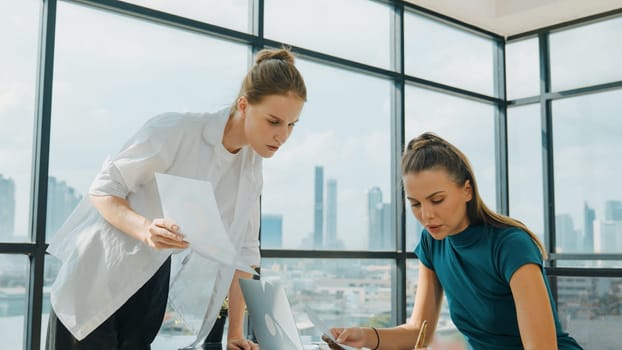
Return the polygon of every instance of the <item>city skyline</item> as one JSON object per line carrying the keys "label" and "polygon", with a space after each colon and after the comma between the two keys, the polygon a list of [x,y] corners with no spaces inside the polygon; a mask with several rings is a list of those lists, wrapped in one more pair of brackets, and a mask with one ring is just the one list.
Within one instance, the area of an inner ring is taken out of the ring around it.
{"label": "city skyline", "polygon": [[[593,253],[614,253],[622,250],[622,200],[608,199],[604,201],[604,213],[600,217],[587,201],[583,201],[582,230],[576,227],[577,219],[568,214],[556,214],[556,225],[557,237],[556,251],[564,253],[582,252]],[[338,210],[337,179],[332,178],[324,180],[324,167],[315,165],[313,218],[314,228],[311,241],[303,240],[299,247],[307,250],[311,244],[316,249],[344,249],[344,242],[337,234]],[[367,230],[368,250],[389,250],[394,248],[394,240],[391,228],[391,204],[383,202],[381,189],[373,185],[367,192]],[[49,240],[79,202],[83,195],[62,180],[50,175],[48,182],[47,240]],[[15,194],[14,181],[10,178],[0,174],[0,217],[0,222],[4,224],[0,230],[0,241],[10,242],[21,239],[13,233],[11,224],[15,219],[14,198]],[[286,215],[282,214],[262,213],[262,230],[267,228],[270,233],[265,249],[284,249],[283,244],[284,234],[283,225]],[[406,207],[407,228],[413,236],[408,250],[412,250],[416,244],[422,227],[416,220],[412,220],[410,211]],[[316,228],[320,235],[315,232]]]}
{"label": "city skyline", "polygon": [[[82,199],[82,194],[62,180],[58,180],[55,176],[48,176],[48,183],[47,202],[46,225],[46,239],[49,241]],[[12,242],[26,239],[26,236],[17,234],[14,230],[15,214],[15,182],[10,178],[6,178],[0,173],[0,242]]]}

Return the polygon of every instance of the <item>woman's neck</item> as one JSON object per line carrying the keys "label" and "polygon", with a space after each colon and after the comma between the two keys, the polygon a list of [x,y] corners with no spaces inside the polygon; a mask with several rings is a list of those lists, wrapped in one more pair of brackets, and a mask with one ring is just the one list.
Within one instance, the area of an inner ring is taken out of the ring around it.
{"label": "woman's neck", "polygon": [[247,141],[245,136],[244,121],[239,111],[234,111],[229,117],[226,123],[224,130],[222,141],[223,146],[231,153],[235,154],[243,147],[247,145]]}

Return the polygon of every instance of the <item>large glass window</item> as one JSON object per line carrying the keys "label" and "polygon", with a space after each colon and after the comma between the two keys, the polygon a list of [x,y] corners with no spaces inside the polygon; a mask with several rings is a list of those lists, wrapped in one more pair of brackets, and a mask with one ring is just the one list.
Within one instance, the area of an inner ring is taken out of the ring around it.
{"label": "large glass window", "polygon": [[82,6],[60,2],[58,6],[54,90],[53,99],[48,201],[54,205],[48,206],[47,237],[51,237],[81,198],[85,195],[89,185],[106,156],[117,152],[126,140],[148,119],[163,112],[206,112],[228,107],[235,98],[248,65],[249,47],[183,31],[135,20]]}
{"label": "large glass window", "polygon": [[390,31],[392,11],[391,7],[374,1],[350,0],[333,1],[329,0],[271,0],[265,2],[265,36],[268,38],[357,61],[367,64],[391,69],[391,35]]}
{"label": "large glass window", "polygon": [[[417,87],[406,86],[405,121],[405,143],[424,132],[434,132],[462,150],[469,159],[473,167],[480,194],[487,205],[492,209],[496,209],[496,195],[494,110],[493,106]],[[406,215],[407,250],[413,250],[419,240],[421,228],[414,218],[407,204],[405,211]]]}
{"label": "large glass window", "polygon": [[507,43],[505,48],[506,52],[506,78],[507,96],[508,100],[538,95],[540,91],[539,66],[539,52],[538,37],[527,39]]}
{"label": "large glass window", "polygon": [[564,330],[572,336],[586,349],[617,349],[622,342],[619,331],[622,320],[620,313],[620,305],[622,305],[622,278],[567,277],[550,277],[550,280],[557,283],[557,307],[560,321]]}
{"label": "large glass window", "polygon": [[378,250],[394,249],[394,235],[391,230],[390,153],[390,99],[391,85],[389,81],[371,77],[298,59],[298,67],[305,78],[309,94],[309,101],[303,110],[300,120],[287,143],[275,158],[264,161],[264,186],[262,198],[262,214],[271,216],[263,216],[262,240],[270,242],[279,241],[273,237],[282,237],[282,247],[276,247],[272,243],[267,247],[293,249],[315,249]]}
{"label": "large glass window", "polygon": [[622,17],[616,18],[550,34],[551,84],[553,91],[557,91],[615,81],[622,80],[622,71],[618,65],[622,60],[622,45],[618,44],[622,33]]}
{"label": "large glass window", "polygon": [[543,241],[544,237],[544,218],[543,191],[542,152],[540,104],[508,108],[507,114],[508,134],[508,164],[510,216],[524,223]]}
{"label": "large glass window", "polygon": [[2,53],[0,57],[0,106],[0,133],[0,242],[29,241],[28,235],[32,172],[32,154],[34,127],[38,32],[40,12],[40,2],[32,0],[26,1],[0,1],[0,46]]}
{"label": "large glass window", "polygon": [[622,170],[618,161],[622,150],[620,139],[622,128],[619,118],[619,102],[622,98],[622,90],[607,92],[553,101],[553,146],[554,156],[556,228],[557,249],[562,252],[611,253],[622,253],[622,189],[619,185],[619,174]]}
{"label": "large glass window", "polygon": [[[262,261],[262,278],[284,285],[305,344],[320,338],[303,309],[311,306],[329,326],[393,326],[396,319],[395,293],[400,293],[395,259],[383,258],[396,253],[395,196],[391,165],[394,137],[391,125],[402,125],[391,112],[400,109],[393,90],[400,86],[401,77],[338,68],[324,59],[324,54],[394,71],[394,7],[390,2],[370,0],[272,0],[263,2],[264,38],[257,35],[257,0],[206,1],[127,0],[133,4],[230,29],[230,33],[214,37],[141,19],[142,13],[128,14],[121,2],[108,2],[109,10],[87,6],[89,1],[0,1],[0,64],[11,69],[0,70],[0,336],[3,348],[23,349],[25,325],[40,333],[43,350],[50,308],[49,292],[61,262],[43,254],[29,242],[32,200],[42,195],[31,190],[37,79],[41,8],[57,5],[48,189],[47,238],[48,242],[85,193],[105,157],[114,153],[148,119],[165,111],[202,112],[228,108],[235,98],[254,49],[272,45],[277,41],[315,51],[297,61],[309,89],[309,100],[290,140],[274,159],[265,159],[262,201],[262,248],[278,250]],[[622,89],[574,96],[542,95],[552,106],[552,146],[542,142],[540,104],[507,108],[510,215],[524,222],[542,238],[544,225],[542,149],[552,147],[554,172],[556,253],[607,253],[598,260],[556,260],[557,267],[621,268],[622,260],[611,259],[622,252],[622,195],[617,180],[621,129],[617,116]],[[404,71],[406,75],[494,97],[496,41],[488,36],[404,6]],[[481,196],[491,209],[496,209],[497,172],[495,134],[496,105],[429,88],[429,83],[421,82],[405,85],[405,142],[426,131],[436,132],[464,151],[474,168]],[[622,80],[617,63],[622,60],[622,50],[616,41],[622,31],[621,16],[569,29],[557,29],[549,34],[551,85],[554,92]],[[612,336],[620,325],[620,280],[613,278],[553,277],[561,320],[565,329],[587,348],[614,348],[620,341]],[[531,36],[506,43],[507,98],[513,100],[540,95],[538,38]],[[193,332],[170,307],[153,348],[159,350],[184,347],[194,340]],[[29,255],[45,260],[44,282],[33,287],[43,291],[42,325],[24,319],[28,307]],[[465,341],[452,323],[446,303],[442,307],[433,347],[466,349]],[[412,311],[420,260],[408,259],[406,275],[407,318]],[[411,252],[419,241],[420,226],[406,205],[406,249]],[[372,250],[370,259],[326,259],[326,250]],[[303,259],[277,249],[310,250]],[[183,20],[184,28],[196,22]]]}
{"label": "large glass window", "polygon": [[125,0],[128,2],[181,16],[192,19],[244,32],[250,32],[251,17],[250,0],[229,0],[225,1],[213,0],[205,1],[183,0],[170,1],[164,0]]}
{"label": "large glass window", "polygon": [[0,337],[3,349],[20,349],[23,347],[24,331],[24,318],[27,308],[27,301],[26,297],[29,278],[29,263],[27,257],[23,255],[12,255],[0,254]]}
{"label": "large glass window", "polygon": [[409,75],[489,95],[496,94],[493,90],[493,60],[494,44],[491,40],[483,38],[427,17],[411,13],[405,13],[404,20],[405,72]]}

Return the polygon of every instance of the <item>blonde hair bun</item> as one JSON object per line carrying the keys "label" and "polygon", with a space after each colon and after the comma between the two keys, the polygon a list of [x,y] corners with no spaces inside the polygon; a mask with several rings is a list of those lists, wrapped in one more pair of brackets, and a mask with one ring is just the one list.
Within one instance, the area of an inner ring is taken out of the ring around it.
{"label": "blonde hair bun", "polygon": [[283,61],[289,64],[294,65],[295,61],[295,57],[294,56],[289,49],[283,48],[281,49],[264,49],[258,52],[255,59],[255,64],[259,64],[265,61],[274,59]]}

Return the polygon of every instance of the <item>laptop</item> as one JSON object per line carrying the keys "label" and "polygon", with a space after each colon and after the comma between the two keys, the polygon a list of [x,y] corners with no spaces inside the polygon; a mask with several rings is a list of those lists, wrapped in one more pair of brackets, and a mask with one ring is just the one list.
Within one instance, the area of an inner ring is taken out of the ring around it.
{"label": "laptop", "polygon": [[254,332],[261,349],[280,350],[300,350],[319,349],[319,346],[312,347],[304,346],[300,337],[292,311],[284,289],[278,285],[272,284],[264,280],[240,279],[239,283],[247,305],[248,315],[251,321]]}

